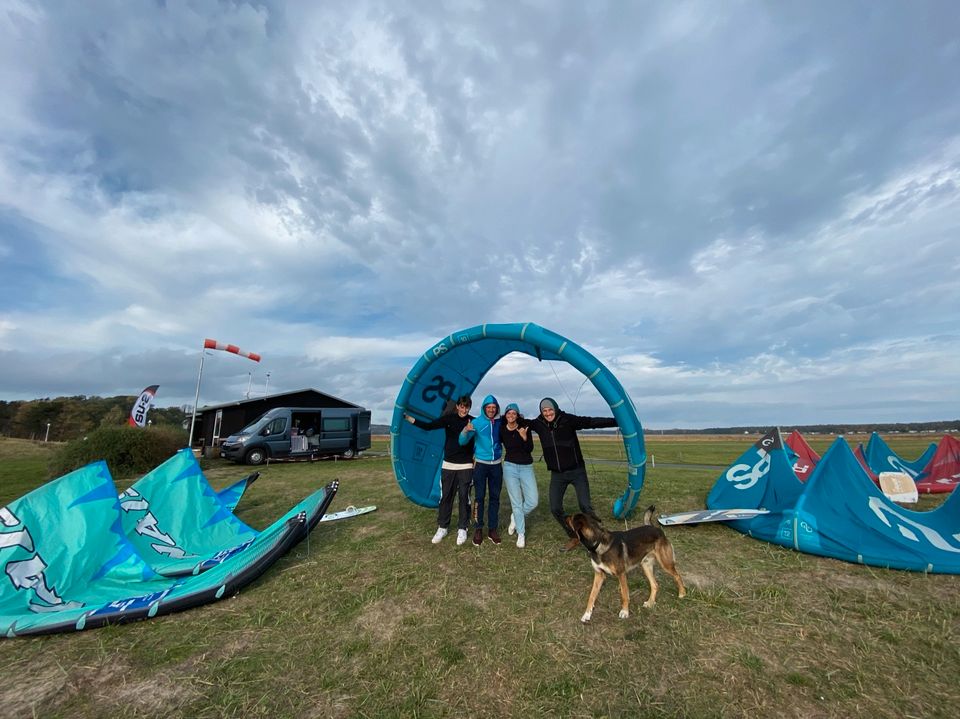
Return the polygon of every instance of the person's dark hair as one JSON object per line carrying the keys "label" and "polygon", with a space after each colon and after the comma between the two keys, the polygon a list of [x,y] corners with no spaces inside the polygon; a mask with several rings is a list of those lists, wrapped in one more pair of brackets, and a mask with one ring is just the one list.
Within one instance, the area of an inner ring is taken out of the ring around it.
{"label": "person's dark hair", "polygon": [[472,401],[469,395],[464,395],[456,399],[448,399],[445,404],[441,413],[443,415],[456,413],[458,404],[465,404],[468,409],[472,406]]}

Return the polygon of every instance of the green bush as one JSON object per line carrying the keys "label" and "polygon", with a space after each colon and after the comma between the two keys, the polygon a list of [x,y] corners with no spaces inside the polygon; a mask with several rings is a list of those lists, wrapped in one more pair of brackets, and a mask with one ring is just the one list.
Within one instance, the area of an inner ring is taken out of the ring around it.
{"label": "green bush", "polygon": [[92,431],[83,438],[67,443],[51,460],[49,466],[50,478],[57,477],[97,460],[104,460],[114,478],[145,473],[162,463],[186,445],[186,433],[172,429],[152,427],[146,428],[108,426]]}

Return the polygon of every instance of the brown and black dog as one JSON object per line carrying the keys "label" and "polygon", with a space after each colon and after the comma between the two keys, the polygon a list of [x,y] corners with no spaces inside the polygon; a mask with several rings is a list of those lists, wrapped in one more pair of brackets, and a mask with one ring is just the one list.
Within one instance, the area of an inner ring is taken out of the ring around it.
{"label": "brown and black dog", "polygon": [[629,617],[629,592],[626,575],[638,566],[642,567],[650,587],[650,594],[643,606],[649,608],[654,606],[658,589],[653,570],[654,560],[675,579],[678,589],[678,597],[683,598],[686,594],[684,583],[676,568],[673,548],[662,529],[652,524],[655,507],[651,505],[644,514],[643,525],[624,531],[607,531],[595,516],[580,513],[567,517],[566,522],[589,554],[595,572],[593,584],[581,622],[586,623],[590,621],[596,599],[606,576],[617,577],[620,585],[621,602],[620,619]]}

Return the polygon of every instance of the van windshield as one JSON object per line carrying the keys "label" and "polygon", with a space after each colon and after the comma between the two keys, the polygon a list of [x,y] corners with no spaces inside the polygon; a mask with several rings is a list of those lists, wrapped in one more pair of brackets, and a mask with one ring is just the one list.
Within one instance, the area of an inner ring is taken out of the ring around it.
{"label": "van windshield", "polygon": [[273,416],[277,413],[276,410],[271,410],[254,421],[239,431],[237,434],[241,434],[245,435],[250,434],[254,434],[267,424]]}
{"label": "van windshield", "polygon": [[237,434],[243,435],[254,434],[262,423],[262,419],[259,419],[238,431]]}

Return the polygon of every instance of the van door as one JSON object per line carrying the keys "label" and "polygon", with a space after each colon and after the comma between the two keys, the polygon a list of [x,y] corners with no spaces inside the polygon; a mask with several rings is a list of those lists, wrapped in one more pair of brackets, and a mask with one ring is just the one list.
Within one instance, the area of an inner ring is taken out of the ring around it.
{"label": "van door", "polygon": [[322,454],[339,454],[351,448],[352,431],[351,420],[349,416],[331,416],[325,412],[321,418],[320,450]]}
{"label": "van door", "polygon": [[371,448],[371,412],[366,410],[358,412],[357,417],[356,450],[361,451]]}
{"label": "van door", "polygon": [[278,458],[288,457],[291,448],[288,416],[284,415],[273,418],[266,427],[261,430],[263,441],[269,450],[271,457]]}

